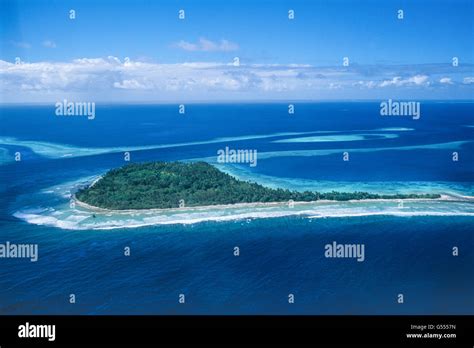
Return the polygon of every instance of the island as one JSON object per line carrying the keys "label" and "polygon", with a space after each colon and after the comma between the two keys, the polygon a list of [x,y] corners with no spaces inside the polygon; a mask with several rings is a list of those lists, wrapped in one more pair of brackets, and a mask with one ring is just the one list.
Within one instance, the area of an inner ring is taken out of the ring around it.
{"label": "island", "polygon": [[353,200],[382,199],[436,199],[442,197],[438,194],[403,194],[385,195],[363,192],[327,192],[323,193],[309,191],[301,192],[278,188],[278,189],[269,188],[256,183],[239,180],[228,174],[205,162],[161,162],[153,162],[129,164],[119,168],[111,170],[90,185],[77,191],[74,196],[76,200],[89,206],[112,210],[167,209],[171,208],[237,204],[242,203],[266,203],[295,201],[296,202],[308,202],[322,200],[346,201]]}

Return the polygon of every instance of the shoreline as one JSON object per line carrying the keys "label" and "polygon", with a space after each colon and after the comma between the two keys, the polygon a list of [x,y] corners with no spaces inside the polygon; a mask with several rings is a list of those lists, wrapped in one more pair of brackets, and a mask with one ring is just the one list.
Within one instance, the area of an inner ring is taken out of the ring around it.
{"label": "shoreline", "polygon": [[[81,201],[73,194],[71,198],[77,206],[81,207],[96,213],[134,214],[141,213],[170,213],[182,211],[196,211],[214,209],[259,208],[289,206],[289,201],[279,202],[262,202],[242,203],[198,206],[187,206],[180,208],[159,208],[137,209],[112,209],[97,207]],[[401,202],[438,201],[451,201],[474,202],[474,197],[470,196],[458,196],[447,194],[439,194],[442,196],[438,198],[430,198],[380,199],[372,199],[350,200],[345,201],[331,200],[303,201],[295,201],[292,203],[296,206],[298,205],[326,203],[359,203],[382,202]]]}

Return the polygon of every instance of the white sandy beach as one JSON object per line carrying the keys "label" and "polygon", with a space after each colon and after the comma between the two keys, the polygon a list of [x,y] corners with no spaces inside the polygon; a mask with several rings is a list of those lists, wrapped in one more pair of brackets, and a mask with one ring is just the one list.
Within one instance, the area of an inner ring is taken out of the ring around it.
{"label": "white sandy beach", "polygon": [[[291,210],[289,201],[281,202],[271,202],[243,203],[219,205],[193,206],[177,208],[168,208],[136,209],[125,209],[127,210],[110,209],[93,206],[77,199],[76,195],[72,195],[72,199],[77,206],[84,208],[92,212],[97,213],[129,214],[146,213],[154,213],[158,214],[163,213],[176,213],[184,211],[190,212],[195,211],[200,211],[212,209],[219,210],[231,209],[248,208],[282,207],[287,206]],[[332,203],[353,203],[384,202],[402,202],[441,201],[460,201],[465,202],[474,201],[474,197],[468,196],[460,196],[449,194],[441,194],[441,198],[426,199],[428,198],[388,199],[374,199],[352,200],[345,201],[329,200],[305,201],[297,201],[291,202],[294,206],[309,205],[314,205]],[[100,179],[96,179],[91,186],[96,183]]]}

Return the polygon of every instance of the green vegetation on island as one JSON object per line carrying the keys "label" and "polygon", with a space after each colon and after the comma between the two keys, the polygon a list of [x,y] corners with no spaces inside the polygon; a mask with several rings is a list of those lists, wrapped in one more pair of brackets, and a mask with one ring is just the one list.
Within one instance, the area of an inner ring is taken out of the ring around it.
{"label": "green vegetation on island", "polygon": [[416,198],[431,199],[440,198],[439,194],[406,194],[382,195],[364,192],[334,192],[322,193],[306,191],[300,192],[283,189],[273,189],[251,182],[242,181],[222,172],[210,164],[203,162],[188,163],[178,162],[152,162],[148,163],[130,164],[117,169],[112,169],[90,187],[79,190],[75,195],[78,200],[95,207],[118,210],[135,209],[151,209],[178,208],[182,202],[186,207],[243,203],[298,201],[334,200],[339,201],[371,199],[399,199]]}

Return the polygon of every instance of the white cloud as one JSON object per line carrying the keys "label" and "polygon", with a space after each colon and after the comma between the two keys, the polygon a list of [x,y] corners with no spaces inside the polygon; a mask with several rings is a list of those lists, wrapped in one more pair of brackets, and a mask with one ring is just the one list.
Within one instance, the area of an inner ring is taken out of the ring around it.
{"label": "white cloud", "polygon": [[150,86],[148,86],[134,79],[130,80],[124,80],[121,82],[115,82],[113,83],[113,87],[123,89],[150,89],[152,88],[151,84]]}
{"label": "white cloud", "polygon": [[427,85],[429,84],[428,80],[428,76],[424,75],[416,75],[405,79],[399,76],[393,77],[392,79],[383,81],[380,85],[381,87],[394,86],[398,87],[405,86],[416,86]]}
{"label": "white cloud", "polygon": [[442,84],[447,84],[452,85],[453,83],[451,78],[447,77],[444,77],[442,78],[438,81]]}
{"label": "white cloud", "polygon": [[370,80],[366,81],[358,81],[353,84],[353,86],[356,86],[368,88],[370,89],[378,87],[377,86],[377,82]]}
{"label": "white cloud", "polygon": [[[169,64],[146,61],[122,60],[113,56],[103,58],[80,58],[65,62],[24,62],[17,64],[0,60],[0,100],[6,102],[14,100],[26,101],[31,100],[39,101],[61,99],[69,95],[84,95],[105,100],[124,101],[146,97],[151,100],[202,99],[265,99],[312,98],[325,97],[342,99],[363,93],[369,98],[404,90],[408,87],[416,86],[417,91],[426,91],[426,87],[436,88],[439,84],[431,85],[427,75],[419,74],[404,78],[392,67],[381,68],[381,73],[366,76],[363,71],[355,69],[347,71],[341,67],[317,67],[305,64],[249,64],[244,61],[239,67],[233,66],[232,62],[189,62]],[[433,77],[433,81],[447,81],[452,78],[444,74]],[[464,84],[474,84],[474,77],[465,77]],[[410,89],[410,96],[416,90]]]}
{"label": "white cloud", "polygon": [[474,77],[465,77],[463,80],[463,84],[474,84]]}
{"label": "white cloud", "polygon": [[42,42],[42,45],[47,48],[55,48],[57,47],[55,42],[50,40],[46,40]]}
{"label": "white cloud", "polygon": [[71,62],[47,62],[14,64],[0,60],[0,77],[2,77],[1,88],[13,90],[18,89],[50,92],[81,91],[95,89],[102,89],[157,90],[228,90],[232,91],[257,89],[266,90],[281,90],[294,88],[303,83],[298,74],[305,70],[309,77],[313,68],[305,66],[299,67],[295,65],[290,67],[282,65],[267,66],[242,65],[236,68],[230,63],[202,62],[194,62],[170,64],[152,63],[132,61],[123,62],[116,57],[111,56],[106,58],[84,58],[76,59]]}
{"label": "white cloud", "polygon": [[220,42],[216,42],[209,40],[205,38],[200,38],[197,43],[192,43],[182,40],[172,46],[180,48],[187,51],[203,51],[207,52],[220,51],[227,52],[231,51],[235,51],[239,49],[239,46],[235,43],[231,42],[227,40],[221,40]]}
{"label": "white cloud", "polygon": [[417,75],[407,79],[408,83],[413,83],[416,85],[424,85],[429,83],[428,80],[428,76],[424,75]]}

